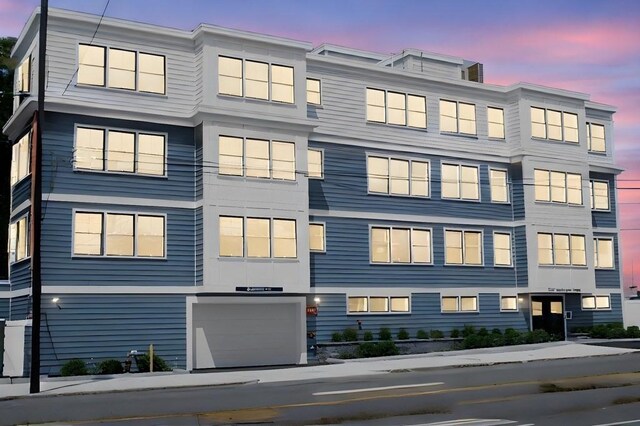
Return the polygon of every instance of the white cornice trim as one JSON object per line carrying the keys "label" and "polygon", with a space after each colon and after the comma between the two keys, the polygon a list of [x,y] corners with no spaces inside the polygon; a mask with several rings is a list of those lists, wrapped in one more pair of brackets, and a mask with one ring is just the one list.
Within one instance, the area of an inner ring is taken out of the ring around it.
{"label": "white cornice trim", "polygon": [[124,197],[103,196],[76,194],[52,193],[43,193],[43,202],[59,202],[82,203],[113,205],[139,206],[148,207],[187,209],[194,209],[202,206],[204,201],[200,200],[195,202],[191,201],[146,198]]}
{"label": "white cornice trim", "polygon": [[13,298],[26,296],[31,295],[31,289],[32,288],[29,287],[25,288],[16,290],[0,291],[0,299]]}

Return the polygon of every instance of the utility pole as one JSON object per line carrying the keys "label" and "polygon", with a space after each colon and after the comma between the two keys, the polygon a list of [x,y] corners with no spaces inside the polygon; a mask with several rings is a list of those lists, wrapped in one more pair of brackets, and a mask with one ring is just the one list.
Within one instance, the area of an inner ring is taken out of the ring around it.
{"label": "utility pole", "polygon": [[38,96],[35,139],[32,134],[31,177],[32,192],[31,201],[31,263],[32,285],[32,329],[30,375],[30,393],[40,393],[40,336],[42,287],[41,278],[41,255],[40,251],[41,227],[42,181],[42,139],[44,119],[46,43],[48,12],[48,0],[41,0],[39,30],[38,59]]}

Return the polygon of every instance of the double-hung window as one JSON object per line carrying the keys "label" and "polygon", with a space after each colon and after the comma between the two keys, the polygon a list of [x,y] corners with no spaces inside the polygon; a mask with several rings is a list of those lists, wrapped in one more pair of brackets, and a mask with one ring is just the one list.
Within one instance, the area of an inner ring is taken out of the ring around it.
{"label": "double-hung window", "polygon": [[166,135],[132,131],[84,127],[78,126],[76,130],[76,135],[74,156],[75,170],[91,170],[112,172],[133,173],[147,175],[164,176],[166,159]]}
{"label": "double-hung window", "polygon": [[604,125],[592,123],[587,123],[587,131],[588,149],[590,152],[601,153],[606,153],[605,130]]}
{"label": "double-hung window", "polygon": [[10,180],[12,186],[30,174],[30,159],[31,133],[29,132],[20,138],[19,141],[12,146],[11,173]]}
{"label": "double-hung window", "polygon": [[27,216],[25,216],[10,224],[9,231],[9,261],[10,263],[19,261],[28,257],[30,249],[29,244],[29,221]]}
{"label": "double-hung window", "polygon": [[494,251],[494,265],[499,266],[512,266],[511,234],[499,232],[495,232],[493,235]]}
{"label": "double-hung window", "polygon": [[426,98],[422,96],[378,89],[370,88],[366,88],[366,111],[367,121],[419,128],[427,128],[426,115]]}
{"label": "double-hung window", "polygon": [[611,310],[610,299],[610,295],[590,295],[588,296],[582,296],[582,310]]}
{"label": "double-hung window", "polygon": [[488,122],[488,137],[494,139],[505,139],[504,110],[501,108],[489,107],[487,108]]}
{"label": "double-hung window", "polygon": [[431,231],[427,229],[403,228],[379,227],[376,226],[371,228],[370,241],[370,254],[372,263],[418,263],[429,264],[432,262],[431,257]]}
{"label": "double-hung window", "polygon": [[576,266],[586,266],[586,248],[584,235],[562,234],[538,233],[538,265],[545,265]]}
{"label": "double-hung window", "polygon": [[321,223],[309,223],[309,245],[311,251],[321,252],[325,252],[325,225]]}
{"label": "double-hung window", "polygon": [[284,103],[294,103],[294,71],[293,67],[250,60],[219,56],[218,61],[218,89],[220,94],[273,101]]}
{"label": "double-hung window", "polygon": [[609,187],[608,182],[604,181],[590,180],[590,206],[592,210],[602,210],[607,211],[610,209],[609,200]]}
{"label": "double-hung window", "polygon": [[578,133],[578,121],[577,114],[566,112],[536,107],[530,107],[531,127],[531,133],[534,138],[546,139],[556,141],[562,141],[576,144],[579,142]]}
{"label": "double-hung window", "polygon": [[403,296],[349,296],[347,309],[349,314],[356,313],[374,313],[378,314],[385,313],[408,313],[410,310],[410,302],[409,297]]}
{"label": "double-hung window", "polygon": [[445,264],[450,265],[470,265],[475,266],[482,265],[482,233],[479,231],[457,230],[445,230]]}
{"label": "double-hung window", "polygon": [[596,237],[593,239],[594,249],[594,264],[596,269],[610,269],[614,268],[614,251],[613,238],[608,238]]}
{"label": "double-hung window", "polygon": [[26,93],[30,92],[31,82],[31,56],[27,56],[20,64],[17,68],[16,71],[17,85],[16,83],[17,92],[22,93]]}
{"label": "double-hung window", "polygon": [[452,164],[442,164],[441,169],[441,192],[442,198],[468,200],[479,200],[479,171],[477,166],[471,166]]}
{"label": "double-hung window", "polygon": [[295,144],[291,142],[274,141],[226,136],[219,136],[219,174],[223,175],[244,176],[248,177],[285,180],[295,180],[296,176],[295,163]]}
{"label": "double-hung window", "polygon": [[370,193],[377,193],[395,195],[401,195],[423,197],[429,196],[429,163],[423,161],[383,157],[373,156],[368,156],[367,161],[368,187]]}
{"label": "double-hung window", "polygon": [[440,132],[453,133],[468,135],[476,135],[476,116],[475,105],[473,104],[447,100],[440,100]]}
{"label": "double-hung window", "polygon": [[478,305],[477,296],[442,296],[441,301],[441,312],[478,312]]}
{"label": "double-hung window", "polygon": [[315,179],[321,179],[324,177],[323,156],[323,151],[319,149],[308,148],[308,156],[307,160],[308,166],[308,177]]}
{"label": "double-hung window", "polygon": [[275,258],[297,258],[296,220],[247,217],[219,216],[219,253],[221,257]]}
{"label": "double-hung window", "polygon": [[518,307],[517,296],[501,296],[501,308],[500,310],[504,312],[514,311],[518,311]]}
{"label": "double-hung window", "polygon": [[497,203],[509,203],[509,198],[508,175],[507,170],[490,169],[490,185],[491,201]]}
{"label": "double-hung window", "polygon": [[534,172],[535,200],[548,202],[569,204],[574,205],[582,205],[582,178],[581,174],[535,169]]}
{"label": "double-hung window", "polygon": [[307,78],[306,83],[307,103],[314,105],[321,105],[321,81],[317,79]]}
{"label": "double-hung window", "polygon": [[166,235],[165,216],[147,214],[87,212],[78,211],[74,213],[74,223],[73,254],[77,256],[104,256],[115,257],[119,256],[134,257],[164,257]]}

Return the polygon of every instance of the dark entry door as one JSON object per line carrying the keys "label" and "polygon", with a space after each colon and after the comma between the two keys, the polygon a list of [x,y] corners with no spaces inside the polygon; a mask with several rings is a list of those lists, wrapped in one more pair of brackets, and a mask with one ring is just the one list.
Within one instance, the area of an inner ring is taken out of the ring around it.
{"label": "dark entry door", "polygon": [[532,296],[532,326],[533,330],[541,329],[563,338],[565,337],[564,320],[564,313],[563,298],[560,296]]}

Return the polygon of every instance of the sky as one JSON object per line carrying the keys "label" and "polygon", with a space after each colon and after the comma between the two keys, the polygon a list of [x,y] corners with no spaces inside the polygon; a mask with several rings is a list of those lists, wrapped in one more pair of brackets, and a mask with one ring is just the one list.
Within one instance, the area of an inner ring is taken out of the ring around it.
{"label": "sky", "polygon": [[[506,85],[522,81],[591,94],[591,100],[616,106],[619,110],[614,116],[615,160],[625,171],[619,177],[618,190],[625,289],[640,282],[640,0],[360,0],[170,0],[49,0],[49,6],[97,14],[109,16],[190,30],[202,22],[232,28],[286,37],[319,45],[324,42],[383,53],[394,53],[409,48],[461,57],[483,63],[485,83]],[[17,36],[39,0],[0,0],[0,36]],[[635,262],[635,283],[632,282],[632,266]]]}

